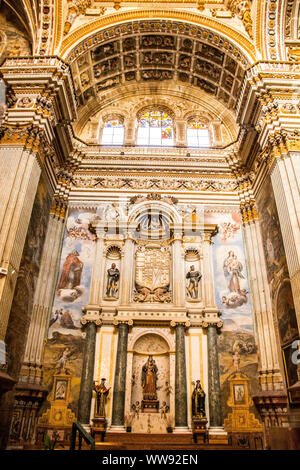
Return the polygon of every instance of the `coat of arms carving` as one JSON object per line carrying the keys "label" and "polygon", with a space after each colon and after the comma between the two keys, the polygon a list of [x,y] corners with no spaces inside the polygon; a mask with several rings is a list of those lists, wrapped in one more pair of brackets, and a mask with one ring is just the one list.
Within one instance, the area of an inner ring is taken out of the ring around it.
{"label": "coat of arms carving", "polygon": [[136,252],[135,285],[136,289],[134,297],[134,301],[139,302],[171,302],[170,283],[170,254],[169,247],[157,245],[152,246],[139,246]]}

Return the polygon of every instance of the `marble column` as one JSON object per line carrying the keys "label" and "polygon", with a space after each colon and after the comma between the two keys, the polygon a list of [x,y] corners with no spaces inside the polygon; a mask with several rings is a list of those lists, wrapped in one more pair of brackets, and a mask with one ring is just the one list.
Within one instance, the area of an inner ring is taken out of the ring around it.
{"label": "marble column", "polygon": [[78,422],[85,424],[90,424],[90,418],[92,394],[94,375],[95,352],[96,344],[96,340],[97,326],[101,325],[100,319],[93,320],[92,318],[88,319],[89,313],[89,312],[80,320],[85,327],[86,334],[81,378],[79,402],[78,407]]}
{"label": "marble column", "polygon": [[124,248],[122,255],[121,276],[120,275],[121,289],[121,305],[128,305],[130,302],[130,297],[132,289],[132,280],[131,276],[133,271],[134,255],[134,242],[131,233],[127,233],[126,236]]}
{"label": "marble column", "polygon": [[171,326],[175,326],[176,342],[175,370],[175,428],[187,428],[188,419],[187,408],[187,388],[186,367],[185,344],[185,329],[188,325],[184,323],[177,323],[171,322]]}
{"label": "marble column", "polygon": [[220,381],[219,366],[218,354],[217,335],[217,324],[211,324],[207,326],[207,337],[208,359],[208,384],[209,404],[209,408],[210,428],[221,428],[223,424],[222,414],[221,399]]}
{"label": "marble column", "polygon": [[21,380],[29,379],[26,375],[30,377],[30,381],[37,384],[41,383],[42,376],[41,372],[43,348],[53,302],[53,297],[59,269],[59,263],[65,223],[65,214],[66,208],[54,203],[51,209],[51,211],[45,241],[41,261],[39,275],[34,296],[33,307],[27,340],[21,376]]}
{"label": "marble column", "polygon": [[132,323],[130,320],[125,322],[121,322],[115,321],[115,326],[118,326],[118,344],[117,349],[115,371],[114,384],[113,397],[112,420],[112,427],[122,429],[124,428],[124,422],[126,382],[127,355],[127,351],[129,327]]}
{"label": "marble column", "polygon": [[5,363],[5,338],[13,296],[26,237],[27,232],[37,188],[41,172],[35,153],[19,148],[15,145],[13,148],[4,146],[0,148],[0,169],[1,173],[0,196],[1,213],[0,214],[0,267],[6,269],[6,274],[0,274],[0,363]]}

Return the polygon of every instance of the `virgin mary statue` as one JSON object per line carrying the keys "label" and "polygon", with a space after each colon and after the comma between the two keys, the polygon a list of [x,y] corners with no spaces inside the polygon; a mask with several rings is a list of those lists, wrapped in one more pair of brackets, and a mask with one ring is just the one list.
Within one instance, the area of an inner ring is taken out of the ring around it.
{"label": "virgin mary statue", "polygon": [[142,369],[142,376],[143,398],[145,400],[157,400],[156,387],[157,378],[157,374],[158,370],[155,362],[152,356],[150,356]]}

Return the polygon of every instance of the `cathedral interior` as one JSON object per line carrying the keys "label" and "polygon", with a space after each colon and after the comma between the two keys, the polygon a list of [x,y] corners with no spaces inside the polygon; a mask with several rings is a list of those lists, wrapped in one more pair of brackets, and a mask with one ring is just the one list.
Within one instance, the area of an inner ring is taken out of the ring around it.
{"label": "cathedral interior", "polygon": [[0,445],[1,449],[34,450],[59,443],[66,448],[105,448],[106,442],[127,449],[203,448],[212,449],[300,449],[300,0],[168,0],[164,2],[128,0],[0,0],[0,14]]}

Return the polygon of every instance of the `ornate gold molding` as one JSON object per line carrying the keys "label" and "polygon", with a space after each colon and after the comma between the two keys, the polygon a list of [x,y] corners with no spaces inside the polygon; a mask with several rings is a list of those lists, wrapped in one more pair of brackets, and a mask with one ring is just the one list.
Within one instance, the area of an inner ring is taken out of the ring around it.
{"label": "ornate gold molding", "polygon": [[251,62],[256,60],[256,53],[255,48],[251,41],[239,32],[228,26],[218,21],[199,14],[190,13],[181,11],[163,10],[139,10],[108,15],[103,18],[98,19],[90,23],[77,28],[64,39],[57,53],[63,57],[66,57],[70,50],[77,45],[82,40],[108,26],[116,26],[123,22],[135,20],[151,19],[172,20],[179,20],[192,23],[198,26],[203,26],[217,32],[231,40],[235,43],[238,48],[243,50]]}

